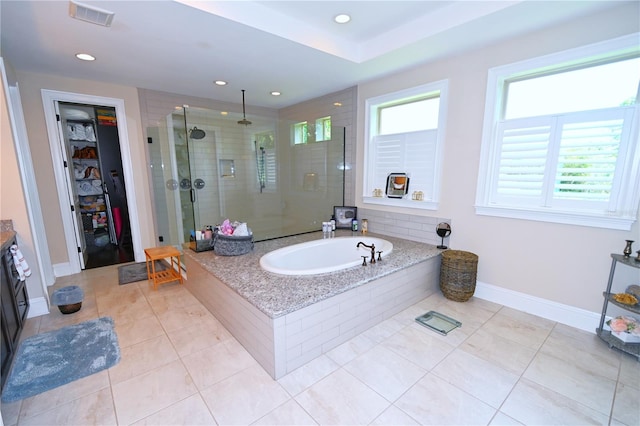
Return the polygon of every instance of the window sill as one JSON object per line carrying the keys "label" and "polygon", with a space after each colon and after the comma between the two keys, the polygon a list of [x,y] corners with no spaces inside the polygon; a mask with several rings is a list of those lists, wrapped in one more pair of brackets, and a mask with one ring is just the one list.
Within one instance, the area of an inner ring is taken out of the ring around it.
{"label": "window sill", "polygon": [[383,197],[363,197],[363,204],[369,204],[391,206],[396,207],[411,208],[425,210],[438,210],[438,203],[431,201],[417,201],[409,199],[402,199]]}
{"label": "window sill", "polygon": [[475,206],[476,214],[480,215],[519,219],[555,223],[620,230],[628,231],[636,220],[635,218],[629,217],[624,218],[620,217],[608,217],[592,214],[572,212],[550,211],[523,209],[508,207],[482,206]]}

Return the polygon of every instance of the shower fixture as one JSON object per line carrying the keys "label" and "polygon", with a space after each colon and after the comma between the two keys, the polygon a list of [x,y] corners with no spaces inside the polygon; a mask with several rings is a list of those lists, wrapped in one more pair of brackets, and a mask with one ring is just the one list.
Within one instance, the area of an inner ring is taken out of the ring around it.
{"label": "shower fixture", "polygon": [[242,89],[242,99],[243,115],[243,119],[237,122],[239,124],[247,126],[253,123],[250,121],[246,119],[245,106],[245,98],[244,93],[245,95],[245,89]]}
{"label": "shower fixture", "polygon": [[197,140],[203,139],[204,138],[206,134],[205,131],[194,126],[189,132],[190,139],[191,138]]}

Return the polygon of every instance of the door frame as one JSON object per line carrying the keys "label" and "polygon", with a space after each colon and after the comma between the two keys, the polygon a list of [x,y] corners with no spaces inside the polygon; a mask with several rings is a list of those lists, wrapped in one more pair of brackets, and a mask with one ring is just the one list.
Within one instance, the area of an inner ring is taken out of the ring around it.
{"label": "door frame", "polygon": [[142,245],[136,199],[136,189],[133,179],[133,167],[131,162],[130,149],[127,127],[124,99],[113,98],[43,89],[41,91],[51,155],[63,227],[68,258],[68,263],[65,268],[62,264],[56,266],[56,276],[70,275],[81,271],[81,267],[77,245],[74,225],[75,213],[71,211],[66,176],[61,150],[65,149],[63,140],[60,140],[56,115],[55,102],[75,103],[96,106],[115,107],[125,188],[134,254],[138,258],[137,254],[142,251]]}

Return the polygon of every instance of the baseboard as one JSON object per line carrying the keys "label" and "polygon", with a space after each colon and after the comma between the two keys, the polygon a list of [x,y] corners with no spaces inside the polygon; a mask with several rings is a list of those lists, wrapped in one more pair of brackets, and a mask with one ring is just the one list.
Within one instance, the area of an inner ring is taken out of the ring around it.
{"label": "baseboard", "polygon": [[55,264],[53,265],[54,275],[55,277],[59,277],[71,275],[74,273],[71,268],[71,266],[69,262],[65,262],[67,263],[61,263]]}
{"label": "baseboard", "polygon": [[30,306],[27,314],[27,318],[31,318],[48,314],[49,312],[49,307],[47,301],[44,297],[40,297],[36,298],[31,298],[29,301]]}
{"label": "baseboard", "polygon": [[538,316],[595,334],[595,331],[599,324],[601,314],[593,312],[522,293],[477,281],[474,296],[489,301]]}

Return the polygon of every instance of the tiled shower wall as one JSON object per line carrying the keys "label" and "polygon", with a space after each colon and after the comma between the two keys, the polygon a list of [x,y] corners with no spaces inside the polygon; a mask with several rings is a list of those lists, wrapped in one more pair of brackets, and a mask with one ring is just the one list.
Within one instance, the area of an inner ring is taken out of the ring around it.
{"label": "tiled shower wall", "polygon": [[[355,157],[355,134],[351,123],[355,121],[356,89],[351,88],[279,110],[255,107],[251,107],[251,114],[273,120],[278,117],[282,122],[295,122],[306,121],[311,124],[321,117],[331,116],[334,129],[345,127],[345,155],[346,159],[344,205],[352,205],[354,201],[354,187],[353,164]],[[276,200],[269,204],[269,196],[261,196],[259,205],[255,205],[257,198],[247,196],[246,188],[256,179],[254,168],[255,157],[248,158],[236,152],[230,152],[233,148],[220,143],[221,148],[216,154],[218,159],[234,159],[238,170],[247,170],[244,175],[239,172],[236,179],[221,180],[220,185],[224,186],[224,193],[228,195],[237,189],[237,197],[226,197],[221,206],[210,206],[196,215],[202,225],[219,223],[221,212],[233,219],[234,212],[243,212],[260,209],[263,214],[261,220],[281,216],[288,200]],[[221,111],[241,111],[241,105],[141,89],[139,93],[144,129],[157,128],[165,125],[167,115],[182,105]],[[290,162],[291,175],[282,175],[288,182],[280,182],[293,188],[301,186],[305,173],[315,172],[330,191],[335,191],[336,181],[329,178],[327,167],[335,167],[335,152],[326,155],[323,150],[313,149],[320,147],[320,142],[316,148],[312,145],[300,147],[286,161]],[[331,206],[323,206],[313,193],[296,192],[292,190],[288,192],[297,199],[290,200],[290,205],[300,201],[297,197],[310,197],[304,207],[314,209],[314,204],[324,211],[319,213],[328,220],[332,212]],[[155,188],[163,188],[167,177],[160,173],[149,168],[150,179]],[[190,127],[194,124],[201,128],[210,133],[211,120],[199,125],[197,118],[187,116]],[[156,223],[171,221],[171,213],[156,212]],[[154,193],[154,197],[162,202],[166,195]],[[150,157],[156,155],[152,148],[147,151]],[[209,170],[214,173],[218,164],[214,164]],[[208,186],[209,194],[218,193]],[[241,162],[246,163],[246,167],[239,167]],[[236,127],[234,131],[241,131],[242,127]],[[219,142],[221,136],[215,135]],[[209,200],[214,204],[218,200]],[[191,176],[195,179],[200,176]],[[149,133],[155,133],[152,129]]]}

